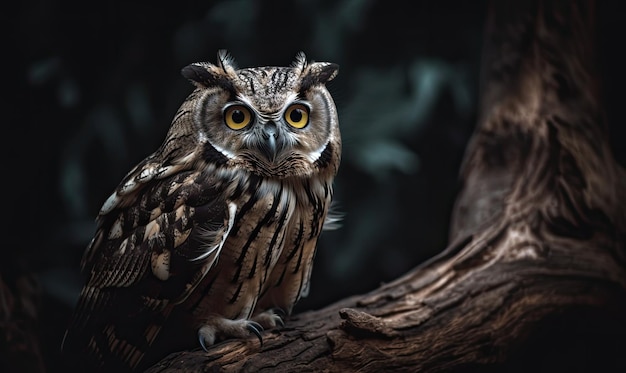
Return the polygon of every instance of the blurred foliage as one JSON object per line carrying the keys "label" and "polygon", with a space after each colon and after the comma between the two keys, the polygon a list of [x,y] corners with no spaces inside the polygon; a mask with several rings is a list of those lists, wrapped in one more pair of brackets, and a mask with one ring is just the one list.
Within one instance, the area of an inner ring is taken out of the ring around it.
{"label": "blurred foliage", "polygon": [[300,49],[312,60],[338,62],[341,74],[328,86],[337,103],[344,145],[342,164],[335,185],[336,206],[343,217],[342,228],[322,234],[315,264],[310,296],[298,305],[299,310],[318,308],[343,297],[372,290],[382,282],[390,281],[446,247],[448,220],[456,192],[459,164],[476,118],[480,55],[485,11],[484,1],[418,1],[409,3],[397,0],[285,1],[232,0],[175,2],[159,5],[152,2],[75,2],[39,0],[26,4],[15,17],[17,74],[24,78],[27,124],[13,128],[17,137],[29,143],[7,144],[12,154],[34,153],[38,157],[33,169],[17,166],[33,188],[17,191],[8,208],[15,213],[15,241],[11,253],[35,271],[43,285],[46,311],[45,353],[54,366],[63,330],[82,283],[78,271],[80,258],[95,229],[94,219],[101,205],[127,171],[161,144],[174,113],[193,87],[178,72],[191,62],[214,61],[218,49],[227,48],[240,66],[289,64]]}

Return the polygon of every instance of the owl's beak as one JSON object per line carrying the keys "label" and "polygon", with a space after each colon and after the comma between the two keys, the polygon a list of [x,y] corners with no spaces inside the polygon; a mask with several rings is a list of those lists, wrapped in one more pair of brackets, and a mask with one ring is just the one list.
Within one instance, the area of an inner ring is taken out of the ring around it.
{"label": "owl's beak", "polygon": [[264,127],[262,133],[263,141],[260,149],[269,161],[274,161],[278,153],[282,147],[282,143],[279,136],[276,126],[273,122],[268,122]]}

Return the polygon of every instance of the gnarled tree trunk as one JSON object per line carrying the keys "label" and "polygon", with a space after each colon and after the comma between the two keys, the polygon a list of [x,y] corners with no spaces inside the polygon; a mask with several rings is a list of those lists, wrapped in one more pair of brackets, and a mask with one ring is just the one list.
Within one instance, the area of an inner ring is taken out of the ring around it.
{"label": "gnarled tree trunk", "polygon": [[181,371],[268,371],[275,372],[336,371],[378,372],[383,371],[466,371],[479,367],[500,371],[515,367],[515,371],[576,371],[583,367],[595,367],[597,372],[617,363],[626,369],[626,358],[610,337],[626,337],[626,174],[613,159],[608,142],[594,64],[594,6],[582,1],[492,1],[485,38],[481,115],[461,168],[462,187],[452,216],[451,243],[444,252],[393,282],[362,296],[354,296],[320,310],[293,315],[283,330],[265,332],[262,347],[256,339],[229,341],[214,346],[208,353],[201,351],[174,353],[148,371],[152,372]]}

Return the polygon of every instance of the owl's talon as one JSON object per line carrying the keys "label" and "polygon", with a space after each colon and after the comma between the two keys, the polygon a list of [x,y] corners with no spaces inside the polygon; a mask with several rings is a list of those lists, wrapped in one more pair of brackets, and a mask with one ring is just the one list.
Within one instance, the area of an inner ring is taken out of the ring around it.
{"label": "owl's talon", "polygon": [[269,310],[267,311],[273,313],[273,320],[278,327],[283,328],[285,325],[284,319],[287,317],[287,313],[281,308],[277,307]]}
{"label": "owl's talon", "polygon": [[201,345],[202,349],[206,352],[208,352],[208,350],[205,344],[203,336],[199,334],[198,336],[200,345]]}
{"label": "owl's talon", "polygon": [[277,315],[282,319],[284,319],[287,315],[287,314],[283,309],[279,307],[276,307],[271,309],[271,311],[275,313]]}
{"label": "owl's talon", "polygon": [[285,326],[284,319],[287,315],[285,311],[278,307],[276,308],[272,308],[265,311],[257,314],[252,317],[252,319],[262,325],[264,329],[271,329],[277,327],[281,327],[281,328]]}
{"label": "owl's talon", "polygon": [[233,320],[224,318],[217,318],[208,320],[207,324],[201,327],[198,331],[198,338],[200,345],[204,351],[208,351],[208,348],[214,344],[218,339],[221,340],[232,338],[245,338],[249,337],[250,333],[254,334],[259,340],[262,346],[263,342],[261,333],[264,329],[262,325],[252,320],[242,319]]}
{"label": "owl's talon", "polygon": [[199,342],[204,351],[207,352],[208,350],[207,345],[210,346],[214,344],[215,340],[215,330],[212,326],[205,325],[198,330],[198,336]]}
{"label": "owl's talon", "polygon": [[261,333],[264,329],[259,323],[250,320],[246,326],[249,331],[257,336],[262,347],[263,341]]}

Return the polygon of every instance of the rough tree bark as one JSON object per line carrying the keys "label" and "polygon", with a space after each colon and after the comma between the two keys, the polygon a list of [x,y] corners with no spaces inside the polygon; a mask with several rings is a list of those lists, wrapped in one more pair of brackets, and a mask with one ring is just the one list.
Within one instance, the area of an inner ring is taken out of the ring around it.
{"label": "rough tree bark", "polygon": [[594,6],[586,1],[494,1],[490,4],[483,65],[482,103],[478,124],[465,156],[461,172],[462,187],[453,213],[449,246],[444,252],[393,282],[364,295],[351,297],[325,308],[292,316],[283,330],[265,332],[262,347],[256,339],[223,342],[206,353],[201,351],[174,353],[152,368],[148,372],[227,371],[269,371],[273,372],[342,371],[376,372],[385,371],[468,371],[479,369],[493,371],[579,371],[583,368],[604,371],[618,363],[626,369],[624,353],[612,337],[624,339],[626,335],[626,207],[626,173],[613,159],[608,142],[594,63]]}

